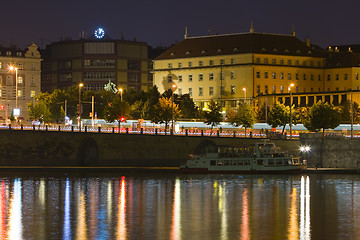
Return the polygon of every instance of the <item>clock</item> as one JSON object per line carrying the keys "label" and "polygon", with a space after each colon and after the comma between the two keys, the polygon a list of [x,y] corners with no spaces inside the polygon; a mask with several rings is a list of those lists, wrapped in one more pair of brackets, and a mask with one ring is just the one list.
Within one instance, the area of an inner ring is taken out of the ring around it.
{"label": "clock", "polygon": [[100,39],[104,37],[105,33],[105,32],[103,28],[99,28],[95,30],[94,34],[97,39]]}

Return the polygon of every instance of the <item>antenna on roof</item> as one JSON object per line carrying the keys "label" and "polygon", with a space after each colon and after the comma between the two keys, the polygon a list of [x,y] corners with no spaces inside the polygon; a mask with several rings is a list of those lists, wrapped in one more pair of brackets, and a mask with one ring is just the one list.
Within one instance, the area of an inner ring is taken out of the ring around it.
{"label": "antenna on roof", "polygon": [[292,28],[292,34],[291,35],[295,37],[295,28],[293,23]]}
{"label": "antenna on roof", "polygon": [[185,29],[184,39],[187,39],[188,37],[188,30],[186,26]]}
{"label": "antenna on roof", "polygon": [[253,22],[251,19],[250,32],[250,33],[254,33],[254,29]]}

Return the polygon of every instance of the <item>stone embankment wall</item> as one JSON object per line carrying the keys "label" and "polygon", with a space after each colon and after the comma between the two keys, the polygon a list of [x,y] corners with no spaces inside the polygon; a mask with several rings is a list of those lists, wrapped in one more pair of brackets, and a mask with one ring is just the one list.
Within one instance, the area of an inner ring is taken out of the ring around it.
{"label": "stone embankment wall", "polygon": [[303,153],[303,157],[308,160],[308,166],[316,166],[326,168],[338,168],[355,169],[359,169],[360,165],[360,139],[346,139],[341,135],[326,135],[323,137],[322,133],[305,133],[300,135],[300,141],[302,145],[309,145],[311,150],[307,153]]}
{"label": "stone embankment wall", "polygon": [[[34,131],[6,130],[0,130],[0,166],[102,166],[106,167],[117,166],[162,167],[178,167],[181,161],[187,158],[188,155],[197,151],[207,144],[228,145],[248,145],[260,141],[259,139],[220,137],[171,136],[146,135],[107,133]],[[299,141],[295,140],[274,140],[277,146],[295,155],[299,155]]]}

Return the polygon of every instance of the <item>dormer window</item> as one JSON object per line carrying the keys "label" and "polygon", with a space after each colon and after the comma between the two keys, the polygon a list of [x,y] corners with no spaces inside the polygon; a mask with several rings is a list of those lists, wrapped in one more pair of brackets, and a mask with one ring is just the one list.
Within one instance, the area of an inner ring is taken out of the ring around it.
{"label": "dormer window", "polygon": [[172,52],[169,54],[172,56],[176,55]]}
{"label": "dormer window", "polygon": [[302,52],[299,50],[297,50],[296,53],[299,54]]}
{"label": "dormer window", "polygon": [[312,52],[310,50],[306,53],[311,54]]}
{"label": "dormer window", "polygon": [[190,55],[190,52],[188,51],[187,50],[186,55]]}
{"label": "dormer window", "polygon": [[204,50],[203,49],[201,53],[204,54],[207,52]]}
{"label": "dormer window", "polygon": [[264,48],[262,48],[261,51],[266,51],[266,49]]}
{"label": "dormer window", "polygon": [[6,54],[7,56],[11,56],[11,52],[9,51],[7,51]]}
{"label": "dormer window", "polygon": [[273,52],[277,52],[278,51],[276,47],[275,49],[274,47]]}
{"label": "dormer window", "polygon": [[217,50],[218,54],[219,53],[223,51],[220,49]]}
{"label": "dormer window", "polygon": [[22,53],[21,52],[17,52],[17,56],[21,57],[22,55]]}
{"label": "dormer window", "polygon": [[287,49],[284,50],[285,53],[289,53],[289,50]]}
{"label": "dormer window", "polygon": [[233,52],[234,50],[234,52],[238,52],[238,48],[234,48]]}

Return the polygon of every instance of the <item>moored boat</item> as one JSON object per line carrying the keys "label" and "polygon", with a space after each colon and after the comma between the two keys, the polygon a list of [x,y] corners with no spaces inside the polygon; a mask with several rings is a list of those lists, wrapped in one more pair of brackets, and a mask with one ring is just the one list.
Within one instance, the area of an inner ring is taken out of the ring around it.
{"label": "moored boat", "polygon": [[294,157],[283,152],[272,142],[264,141],[246,147],[236,146],[218,146],[206,149],[200,154],[192,155],[180,165],[180,169],[182,172],[203,173],[272,173],[281,172],[279,173],[297,172],[307,167],[300,159],[300,157]]}

